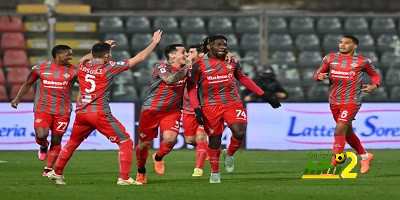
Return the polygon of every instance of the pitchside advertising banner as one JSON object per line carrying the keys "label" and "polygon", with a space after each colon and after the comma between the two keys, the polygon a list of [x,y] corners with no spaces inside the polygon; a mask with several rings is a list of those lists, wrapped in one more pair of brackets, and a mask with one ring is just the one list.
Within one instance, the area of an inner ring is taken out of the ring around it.
{"label": "pitchside advertising banner", "polygon": [[[36,150],[38,146],[35,141],[34,136],[32,103],[21,103],[18,105],[18,109],[13,109],[10,105],[10,103],[0,103],[0,150]],[[126,127],[127,131],[131,134],[131,138],[134,138],[134,120],[135,108],[133,103],[111,103],[110,105],[113,115]],[[98,149],[96,150],[114,149],[118,149],[117,145],[108,141],[108,139],[97,131],[94,131],[80,146],[78,149],[85,150]],[[71,115],[71,119],[67,131],[64,135],[62,144],[64,145],[68,139],[72,130],[72,126],[75,119],[75,111]],[[75,109],[75,104],[72,105]]]}
{"label": "pitchside advertising banner", "polygon": [[[332,147],[335,124],[328,103],[284,103],[280,109],[271,109],[269,105],[265,104],[247,104],[248,120],[248,124],[246,142],[246,149],[288,150],[332,149]],[[359,137],[366,149],[400,149],[400,103],[364,103],[359,111],[353,124],[354,131]],[[346,144],[346,148],[351,147]]]}
{"label": "pitchside advertising banner", "polygon": [[[246,149],[253,149],[276,150],[299,150],[332,149],[332,144],[335,124],[330,111],[328,103],[283,103],[281,108],[277,109],[272,109],[268,104],[262,103],[251,103],[246,105],[248,121],[246,141]],[[353,124],[355,131],[367,149],[400,149],[400,103],[364,103],[359,111]],[[20,103],[18,109],[12,109],[9,103],[0,103],[0,150],[36,150],[37,148],[34,138],[32,103]],[[135,105],[132,103],[111,103],[110,105],[114,116],[124,125],[133,139],[135,134]],[[118,149],[117,145],[110,142],[101,134],[95,130],[82,144],[78,149],[85,150],[93,149],[100,150]],[[222,146],[225,147],[230,143],[230,138],[232,134],[226,125],[222,138]],[[190,149],[194,146],[188,145],[184,142],[184,137],[180,134],[174,149],[186,148]],[[71,132],[74,119],[76,113],[72,113],[68,130],[63,138],[63,145],[67,141]],[[160,136],[153,143],[152,147],[158,149],[160,144]],[[136,118],[136,130],[138,126],[137,122],[139,117]]]}

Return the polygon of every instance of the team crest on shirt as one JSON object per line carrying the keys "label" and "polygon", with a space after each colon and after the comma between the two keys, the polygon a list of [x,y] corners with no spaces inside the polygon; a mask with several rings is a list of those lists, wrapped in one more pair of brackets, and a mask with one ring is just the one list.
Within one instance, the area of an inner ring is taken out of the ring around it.
{"label": "team crest on shirt", "polygon": [[138,135],[142,138],[145,138],[147,135],[143,133],[141,133]]}
{"label": "team crest on shirt", "polygon": [[62,75],[67,79],[71,76],[67,73],[66,73]]}
{"label": "team crest on shirt", "polygon": [[116,137],[115,136],[111,136],[108,138],[111,142],[116,140]]}
{"label": "team crest on shirt", "polygon": [[354,63],[350,64],[353,70],[354,69],[357,67],[357,63],[353,62]]}
{"label": "team crest on shirt", "polygon": [[232,68],[231,64],[228,64],[227,67],[229,70],[232,70]]}
{"label": "team crest on shirt", "polygon": [[37,123],[43,122],[42,121],[42,119],[39,118],[34,121]]}

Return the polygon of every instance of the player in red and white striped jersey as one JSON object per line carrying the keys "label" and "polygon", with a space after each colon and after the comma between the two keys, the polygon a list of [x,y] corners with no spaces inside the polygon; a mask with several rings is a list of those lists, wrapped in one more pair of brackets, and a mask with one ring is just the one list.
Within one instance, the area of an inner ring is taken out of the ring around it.
{"label": "player in red and white striped jersey", "polygon": [[38,152],[38,156],[40,160],[44,160],[47,158],[48,144],[47,138],[49,134],[49,130],[51,130],[51,142],[48,160],[43,172],[43,176],[46,176],[49,171],[51,171],[61,149],[61,142],[63,134],[65,133],[69,123],[72,109],[71,98],[71,88],[76,80],[77,68],[70,64],[73,57],[73,53],[70,47],[66,45],[57,45],[52,50],[53,60],[34,66],[31,70],[26,82],[22,85],[16,97],[12,100],[11,105],[12,107],[17,108],[20,98],[31,88],[32,84],[39,80],[37,86],[33,109],[34,115],[35,141],[41,146]]}
{"label": "player in red and white striped jersey", "polygon": [[[317,70],[313,78],[317,81],[322,81],[329,78],[329,101],[331,110],[336,123],[334,134],[334,141],[332,153],[341,153],[344,151],[345,143],[346,142],[355,149],[362,159],[361,164],[361,173],[366,173],[369,169],[370,162],[373,158],[373,154],[366,152],[357,136],[353,132],[352,122],[354,118],[361,106],[361,102],[363,93],[369,94],[370,93],[379,87],[381,78],[377,70],[369,58],[368,58],[356,53],[355,51],[358,46],[359,42],[357,38],[353,36],[344,36],[339,43],[339,52],[326,55],[323,59],[320,66]],[[364,84],[362,80],[364,73],[367,73],[371,78],[373,84]],[[333,156],[332,165],[337,165]]]}
{"label": "player in red and white striped jersey", "polygon": [[138,183],[130,177],[130,170],[132,162],[132,154],[133,142],[125,128],[112,114],[109,105],[111,86],[113,82],[113,78],[120,73],[129,69],[146,59],[160,41],[162,33],[161,31],[155,31],[152,42],[142,51],[134,57],[128,60],[115,62],[110,61],[112,53],[113,41],[105,41],[108,43],[97,43],[92,48],[92,52],[81,59],[78,65],[78,80],[80,84],[79,89],[79,96],[77,102],[76,117],[70,138],[67,143],[61,151],[59,158],[56,163],[56,168],[48,174],[48,177],[56,181],[56,184],[65,184],[62,174],[65,166],[78,146],[96,129],[113,143],[116,143],[119,147],[118,161],[120,166],[119,171],[118,185],[137,185]]}
{"label": "player in red and white striped jersey", "polygon": [[[208,154],[212,171],[210,179],[210,183],[220,183],[219,160],[222,133],[224,128],[224,121],[227,122],[233,134],[231,138],[231,142],[227,150],[224,150],[225,166],[227,172],[232,172],[234,167],[233,159],[233,155],[238,149],[244,140],[247,124],[246,111],[243,106],[236,87],[235,78],[247,88],[260,96],[274,108],[280,107],[280,103],[269,93],[263,91],[249,78],[243,72],[239,63],[234,58],[229,62],[224,59],[227,53],[227,38],[221,35],[214,35],[209,37],[206,43],[207,54],[197,60],[194,64],[190,73],[191,77],[188,83],[188,89],[190,100],[195,113],[197,122],[202,125],[208,134],[209,138]],[[198,101],[200,99],[201,109]]]}
{"label": "player in red and white striped jersey", "polygon": [[167,59],[168,63],[163,62],[156,64],[153,70],[150,89],[144,101],[142,108],[139,125],[139,142],[136,148],[136,156],[138,168],[137,181],[143,183],[147,182],[145,165],[148,155],[149,149],[153,139],[157,137],[158,131],[158,127],[160,127],[162,139],[159,150],[152,155],[153,160],[156,173],[160,175],[164,174],[164,162],[162,158],[171,151],[175,144],[179,131],[180,126],[179,122],[181,117],[181,110],[184,88],[186,84],[187,73],[191,64],[191,59],[188,55],[184,46],[180,44],[172,44],[165,47],[164,52]]}

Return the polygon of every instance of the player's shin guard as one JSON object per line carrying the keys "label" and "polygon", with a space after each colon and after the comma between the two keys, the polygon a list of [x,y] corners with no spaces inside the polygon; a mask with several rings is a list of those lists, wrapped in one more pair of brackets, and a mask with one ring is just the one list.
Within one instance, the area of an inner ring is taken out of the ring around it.
{"label": "player's shin guard", "polygon": [[118,161],[120,166],[120,178],[124,180],[128,180],[130,177],[129,175],[132,163],[132,156],[133,142],[130,138],[129,140],[122,142],[118,143],[119,149]]}
{"label": "player's shin guard", "polygon": [[173,145],[169,145],[166,143],[164,142],[166,141],[162,141],[160,145],[160,147],[158,151],[157,152],[157,156],[161,158],[162,158],[172,150],[175,144]]}
{"label": "player's shin guard", "polygon": [[211,170],[212,173],[218,173],[219,171],[219,159],[221,150],[219,149],[214,150],[214,149],[207,148],[207,150],[209,158]]}
{"label": "player's shin guard", "polygon": [[54,171],[57,175],[61,175],[65,166],[73,154],[76,149],[81,143],[83,141],[78,142],[70,140],[67,143],[61,150],[55,165],[56,166]]}
{"label": "player's shin guard", "polygon": [[55,146],[51,145],[50,148],[48,159],[46,166],[46,168],[53,168],[53,166],[57,159],[61,150],[61,145],[57,145]]}
{"label": "player's shin guard", "polygon": [[141,170],[145,169],[146,161],[148,157],[149,151],[149,149],[147,149],[141,150],[138,145],[135,150],[136,154],[136,163],[138,167],[138,169],[142,169]]}
{"label": "player's shin guard", "polygon": [[203,169],[203,168],[207,155],[208,141],[204,141],[206,142],[199,142],[197,143],[196,154],[196,168]]}
{"label": "player's shin guard", "polygon": [[[332,153],[336,154],[339,153],[343,153],[345,145],[346,140],[345,136],[334,136],[334,142],[333,146]],[[331,165],[335,165],[336,166],[337,164],[335,160],[335,156],[333,156],[332,159]]]}
{"label": "player's shin guard", "polygon": [[36,143],[40,145],[42,147],[47,147],[48,145],[48,141],[46,139],[41,141],[37,139],[39,138],[35,137],[35,139]]}
{"label": "player's shin guard", "polygon": [[362,154],[366,154],[366,152],[359,139],[356,134],[353,133],[353,134],[347,137],[346,135],[346,141],[352,148],[356,150],[357,154],[361,155]]}
{"label": "player's shin guard", "polygon": [[230,140],[230,142],[229,146],[227,150],[227,154],[230,156],[234,156],[233,155],[240,147],[243,142],[243,140],[238,140],[232,136]]}

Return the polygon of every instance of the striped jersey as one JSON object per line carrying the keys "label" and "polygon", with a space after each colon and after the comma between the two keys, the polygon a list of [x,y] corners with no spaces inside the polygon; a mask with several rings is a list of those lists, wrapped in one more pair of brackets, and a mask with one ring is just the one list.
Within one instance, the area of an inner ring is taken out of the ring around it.
{"label": "striped jersey", "polygon": [[235,81],[235,78],[239,79],[239,76],[244,75],[241,67],[239,63],[235,61],[231,61],[231,63],[229,63],[223,59],[209,58],[207,54],[202,57],[197,59],[197,60],[194,64],[190,73],[191,79],[189,83],[197,85],[197,91],[201,106],[210,105],[228,105],[234,103],[241,102]]}
{"label": "striped jersey", "polygon": [[191,106],[189,97],[187,89],[187,87],[185,87],[183,99],[183,112],[187,114],[194,114],[194,108]]}
{"label": "striped jersey", "polygon": [[317,77],[319,73],[329,73],[329,102],[332,104],[362,104],[362,91],[361,91],[363,83],[362,79],[364,74],[367,73],[371,78],[373,84],[380,85],[380,80],[381,78],[376,68],[372,63],[370,59],[354,52],[353,55],[343,55],[339,52],[326,55],[323,59],[320,66],[317,70],[315,76],[314,74],[314,79],[318,81]]}
{"label": "striped jersey", "polygon": [[84,113],[99,112],[110,113],[111,111],[109,105],[110,98],[111,88],[113,82],[114,76],[122,72],[130,69],[130,66],[128,60],[115,62],[113,61],[108,61],[106,64],[100,61],[90,60],[84,60],[78,64],[78,70],[77,75],[79,83],[79,96],[78,94],[76,113]]}
{"label": "striped jersey", "polygon": [[33,112],[45,112],[53,115],[62,116],[70,116],[72,110],[71,97],[72,90],[71,89],[76,80],[77,67],[70,65],[56,65],[53,61],[49,61],[33,67],[32,68],[27,78],[27,83],[33,84],[36,80],[40,79],[40,81],[38,82],[36,91]]}
{"label": "striped jersey", "polygon": [[177,83],[167,84],[160,78],[169,74],[174,74],[178,72],[181,68],[176,67],[163,62],[159,62],[161,63],[156,64],[153,71],[151,79],[150,88],[149,92],[148,92],[143,104],[142,109],[154,110],[159,111],[167,111],[167,112],[181,109],[184,89],[185,85],[186,85],[187,75],[186,75],[180,80]]}

